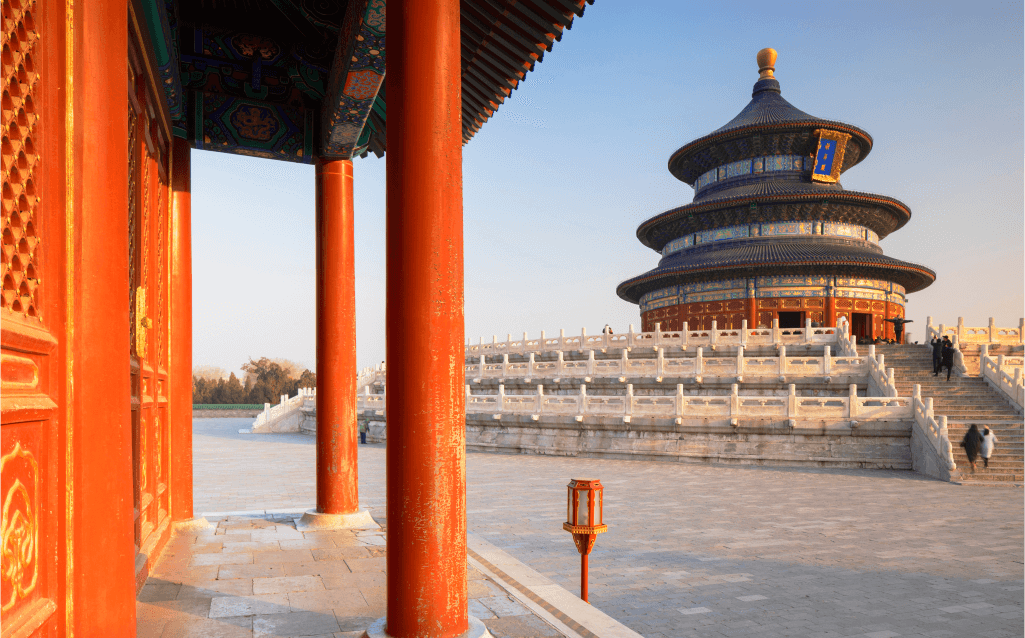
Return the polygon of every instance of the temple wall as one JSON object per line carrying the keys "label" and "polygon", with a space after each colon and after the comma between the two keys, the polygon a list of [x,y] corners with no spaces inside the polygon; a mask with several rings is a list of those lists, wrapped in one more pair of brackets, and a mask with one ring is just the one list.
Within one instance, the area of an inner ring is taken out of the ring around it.
{"label": "temple wall", "polygon": [[856,313],[869,315],[871,320],[865,327],[866,334],[861,336],[894,338],[893,326],[884,319],[904,316],[904,304],[882,300],[824,296],[765,298],[749,298],[670,304],[641,312],[641,331],[653,331],[657,322],[663,330],[681,330],[685,321],[690,329],[710,329],[713,319],[719,329],[740,329],[742,321],[747,320],[749,327],[771,327],[773,320],[780,319],[780,313],[801,312],[801,326],[806,318],[825,326],[834,326],[837,319],[844,316],[855,325],[851,315]]}

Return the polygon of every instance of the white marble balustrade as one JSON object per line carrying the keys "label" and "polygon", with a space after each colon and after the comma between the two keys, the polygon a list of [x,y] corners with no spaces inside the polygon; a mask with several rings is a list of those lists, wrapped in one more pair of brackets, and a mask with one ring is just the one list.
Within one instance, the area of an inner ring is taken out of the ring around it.
{"label": "white marble balustrade", "polygon": [[996,344],[1013,345],[1025,343],[1025,319],[1020,319],[1018,327],[996,327],[994,318],[989,318],[989,325],[985,327],[964,326],[964,317],[959,317],[955,326],[951,326],[944,324],[934,325],[932,316],[927,318],[925,343],[929,343],[934,338],[950,337],[955,344]]}
{"label": "white marble balustrade", "polygon": [[[625,395],[594,395],[588,393],[586,384],[581,384],[579,393],[570,395],[545,394],[543,385],[538,385],[536,391],[528,394],[506,394],[504,386],[500,384],[498,394],[473,394],[466,385],[466,413],[491,414],[495,419],[505,415],[529,415],[536,420],[542,415],[574,416],[579,420],[588,416],[619,416],[628,422],[633,417],[674,418],[718,418],[731,420],[773,418],[797,420],[838,420],[907,421],[912,419],[911,399],[904,397],[857,397],[857,386],[852,384],[848,396],[826,397],[812,397],[798,396],[794,385],[790,383],[787,396],[739,395],[739,385],[733,384],[730,395],[685,395],[681,383],[674,395],[634,396],[632,384],[627,384]],[[360,394],[357,408],[384,415],[385,394]]]}

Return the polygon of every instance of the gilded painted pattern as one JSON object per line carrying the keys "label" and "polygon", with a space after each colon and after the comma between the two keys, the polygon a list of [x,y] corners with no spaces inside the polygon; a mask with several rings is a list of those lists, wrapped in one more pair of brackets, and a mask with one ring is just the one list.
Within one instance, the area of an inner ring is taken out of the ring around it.
{"label": "gilded painted pattern", "polygon": [[778,223],[746,224],[708,230],[684,236],[670,241],[663,248],[660,253],[664,256],[698,245],[713,242],[754,237],[764,237],[802,235],[817,235],[853,238],[878,244],[878,235],[865,227],[853,224],[812,222],[776,222]]}
{"label": "gilded painted pattern", "polygon": [[697,192],[708,185],[726,179],[752,174],[775,171],[782,171],[805,170],[805,158],[798,155],[774,155],[746,159],[733,162],[710,170],[701,175],[695,182],[695,188]]}
{"label": "gilded painted pattern", "polygon": [[829,297],[831,287],[834,296],[839,299],[843,298],[888,301],[902,308],[906,302],[903,287],[883,280],[817,276],[777,276],[715,281],[669,287],[647,293],[640,300],[640,311],[644,312],[683,304],[756,298],[775,299]]}
{"label": "gilded painted pattern", "polygon": [[32,453],[22,447],[19,440],[10,452],[0,458],[0,473],[4,498],[0,531],[0,547],[2,586],[2,612],[8,612],[18,601],[27,597],[36,587],[39,574],[38,548],[39,538],[39,467]]}
{"label": "gilded painted pattern", "polygon": [[0,307],[26,317],[40,318],[37,305],[39,280],[38,263],[39,227],[37,181],[42,168],[36,145],[37,110],[35,103],[39,81],[38,67],[39,39],[32,17],[37,3],[33,0],[4,0],[2,45],[3,55],[2,160],[3,182],[1,232],[2,238],[2,288],[0,292]]}

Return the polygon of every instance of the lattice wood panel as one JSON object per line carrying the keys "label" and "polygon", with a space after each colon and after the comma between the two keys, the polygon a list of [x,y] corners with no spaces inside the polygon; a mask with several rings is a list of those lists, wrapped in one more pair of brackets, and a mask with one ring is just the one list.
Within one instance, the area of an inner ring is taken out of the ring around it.
{"label": "lattice wood panel", "polygon": [[36,67],[39,48],[39,38],[34,21],[35,0],[4,0],[3,10],[2,58],[3,80],[2,111],[2,170],[3,174],[2,213],[2,290],[0,294],[0,307],[30,317],[38,317],[37,296],[39,281],[37,257],[39,245],[39,227],[37,180],[41,166],[34,139],[38,118],[35,100],[39,77]]}

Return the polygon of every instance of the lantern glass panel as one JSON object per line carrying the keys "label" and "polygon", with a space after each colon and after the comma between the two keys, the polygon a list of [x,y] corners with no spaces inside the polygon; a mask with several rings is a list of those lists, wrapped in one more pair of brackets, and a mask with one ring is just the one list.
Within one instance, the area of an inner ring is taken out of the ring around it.
{"label": "lantern glass panel", "polygon": [[577,525],[584,526],[589,525],[589,505],[588,490],[580,490],[578,493]]}
{"label": "lantern glass panel", "polygon": [[571,488],[567,488],[567,513],[566,522],[572,525],[573,523],[572,511],[573,509],[573,500],[574,490]]}
{"label": "lantern glass panel", "polygon": [[603,524],[603,490],[598,490],[596,493],[597,506],[596,521],[596,525],[600,525]]}

